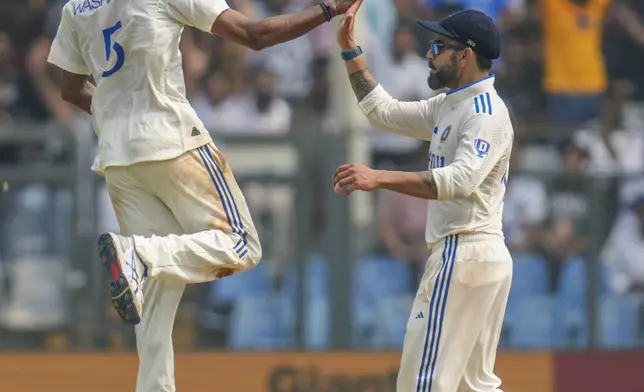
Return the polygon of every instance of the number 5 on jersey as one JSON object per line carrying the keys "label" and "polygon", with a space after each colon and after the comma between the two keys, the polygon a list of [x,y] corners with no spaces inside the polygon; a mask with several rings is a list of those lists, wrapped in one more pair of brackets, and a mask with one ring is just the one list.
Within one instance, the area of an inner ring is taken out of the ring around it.
{"label": "number 5 on jersey", "polygon": [[113,51],[116,55],[116,60],[112,68],[103,72],[101,77],[108,77],[112,75],[122,68],[125,60],[125,53],[123,47],[116,41],[112,42],[112,36],[123,27],[120,20],[115,25],[104,30],[103,31],[104,41],[105,45],[106,61],[110,61],[111,56]]}

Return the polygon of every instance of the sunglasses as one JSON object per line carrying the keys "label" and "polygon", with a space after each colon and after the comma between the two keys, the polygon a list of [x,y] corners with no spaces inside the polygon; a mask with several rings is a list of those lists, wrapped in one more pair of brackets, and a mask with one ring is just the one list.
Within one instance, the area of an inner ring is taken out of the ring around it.
{"label": "sunglasses", "polygon": [[461,50],[466,48],[466,46],[461,44],[448,44],[443,42],[439,40],[432,40],[434,41],[430,41],[430,49],[431,53],[435,56],[437,56],[444,51],[447,50],[451,49],[456,50]]}

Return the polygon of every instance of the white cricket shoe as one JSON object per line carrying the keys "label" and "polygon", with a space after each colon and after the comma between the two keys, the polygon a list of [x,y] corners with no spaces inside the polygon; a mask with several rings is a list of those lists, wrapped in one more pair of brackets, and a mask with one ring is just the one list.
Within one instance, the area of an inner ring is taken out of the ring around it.
{"label": "white cricket shoe", "polygon": [[103,233],[98,240],[98,247],[100,258],[107,269],[110,277],[110,291],[113,305],[120,317],[125,321],[131,324],[138,324],[141,320],[143,301],[142,284],[147,275],[147,266],[140,260],[135,251],[133,238],[121,236],[113,233]]}

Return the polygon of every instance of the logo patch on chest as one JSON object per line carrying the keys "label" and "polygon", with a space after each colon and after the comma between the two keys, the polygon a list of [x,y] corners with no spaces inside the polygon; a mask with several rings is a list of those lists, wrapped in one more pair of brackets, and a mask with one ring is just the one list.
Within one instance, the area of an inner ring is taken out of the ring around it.
{"label": "logo patch on chest", "polygon": [[440,137],[441,142],[445,141],[448,137],[451,131],[451,125],[445,129],[441,135],[441,139]]}

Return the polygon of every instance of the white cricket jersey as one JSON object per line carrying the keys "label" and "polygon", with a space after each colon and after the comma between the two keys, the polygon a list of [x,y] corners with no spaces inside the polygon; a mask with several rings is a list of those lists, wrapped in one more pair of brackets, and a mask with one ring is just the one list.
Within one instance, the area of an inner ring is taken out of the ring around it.
{"label": "white cricket jersey", "polygon": [[494,74],[486,78],[467,86],[447,92],[427,100],[411,102],[403,102],[393,99],[380,85],[360,102],[360,106],[373,125],[379,128],[419,139],[430,141],[429,162],[437,187],[438,199],[429,201],[426,232],[426,242],[430,248],[448,235],[464,233],[473,234],[489,234],[503,238],[502,223],[503,200],[508,176],[509,159],[513,142],[513,129],[507,108],[494,89]]}
{"label": "white cricket jersey", "polygon": [[228,6],[224,0],[71,0],[63,7],[61,22],[50,51],[49,62],[71,73],[94,76],[97,86],[92,101],[92,111],[95,131],[99,138],[99,153],[92,169],[101,172],[108,166],[127,166],[138,162],[170,159],[210,142],[210,136],[187,100],[179,45],[184,25],[192,26],[209,33],[215,20]]}

